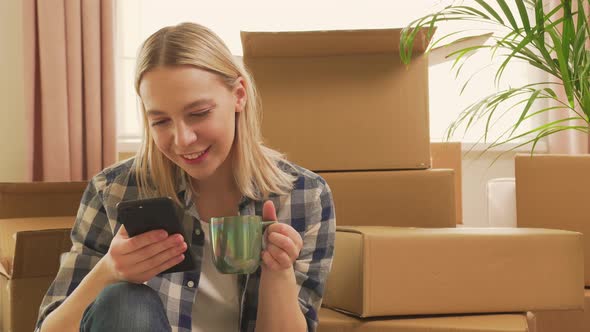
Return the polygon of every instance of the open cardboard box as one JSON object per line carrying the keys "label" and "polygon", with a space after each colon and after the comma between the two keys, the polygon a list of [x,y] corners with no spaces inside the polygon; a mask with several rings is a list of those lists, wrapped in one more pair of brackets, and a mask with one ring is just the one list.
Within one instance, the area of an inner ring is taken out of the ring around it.
{"label": "open cardboard box", "polygon": [[428,103],[428,58],[424,53],[428,43],[426,31],[420,31],[417,36],[411,64],[407,66],[402,63],[399,56],[400,29],[375,29],[369,30],[309,31],[287,32],[242,32],[243,61],[252,74],[261,98],[263,113],[262,132],[269,145],[285,153],[290,160],[313,171],[356,170],[426,169],[430,167],[430,153]]}
{"label": "open cardboard box", "polygon": [[323,302],[324,306],[362,317],[373,317],[397,315],[520,312],[539,310],[566,310],[583,308],[584,302],[582,234],[558,230],[507,228],[407,228],[360,226],[339,226],[336,233],[335,252],[332,268],[327,281]]}
{"label": "open cardboard box", "polygon": [[59,258],[62,253],[69,251],[72,245],[70,238],[70,231],[75,219],[72,215],[65,217],[49,217],[0,219],[0,306],[1,310],[0,321],[0,326],[4,332],[17,331],[33,331],[41,301],[49,286],[54,279],[59,267]]}

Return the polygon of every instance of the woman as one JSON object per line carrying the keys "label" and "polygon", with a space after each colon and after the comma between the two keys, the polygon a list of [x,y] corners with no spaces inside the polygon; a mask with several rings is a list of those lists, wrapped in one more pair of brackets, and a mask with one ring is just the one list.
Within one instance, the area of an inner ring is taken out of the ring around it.
{"label": "woman", "polygon": [[[254,85],[246,72],[216,35],[198,24],[185,23],[177,26],[163,28],[148,38],[141,47],[137,60],[136,90],[141,100],[144,126],[144,142],[136,157],[106,169],[92,179],[83,197],[72,233],[73,248],[62,259],[59,272],[42,302],[37,327],[42,331],[306,331],[314,331],[317,325],[317,315],[333,254],[335,220],[331,190],[321,177],[285,160],[281,154],[262,145],[259,110]],[[261,214],[263,219],[279,221],[268,227],[265,236],[267,243],[259,270],[251,275],[222,275],[212,267],[205,234],[210,217]],[[162,229],[131,237],[117,221],[115,205],[120,201],[156,196],[170,196],[184,207],[191,236],[189,249],[180,235],[166,234]],[[158,274],[181,261],[186,250],[191,250],[199,263],[195,271],[167,274]]]}

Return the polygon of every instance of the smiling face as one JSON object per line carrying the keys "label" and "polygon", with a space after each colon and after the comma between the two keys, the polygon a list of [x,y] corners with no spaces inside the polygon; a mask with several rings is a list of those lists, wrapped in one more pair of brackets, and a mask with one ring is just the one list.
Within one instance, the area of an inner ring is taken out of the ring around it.
{"label": "smiling face", "polygon": [[156,146],[164,155],[198,181],[203,181],[214,175],[231,176],[231,160],[230,155],[235,135],[236,113],[243,111],[246,98],[242,79],[238,78],[236,86],[231,89],[226,86],[218,75],[190,66],[175,66],[171,67],[157,67],[145,73],[140,83],[139,92],[147,117],[147,124]]}

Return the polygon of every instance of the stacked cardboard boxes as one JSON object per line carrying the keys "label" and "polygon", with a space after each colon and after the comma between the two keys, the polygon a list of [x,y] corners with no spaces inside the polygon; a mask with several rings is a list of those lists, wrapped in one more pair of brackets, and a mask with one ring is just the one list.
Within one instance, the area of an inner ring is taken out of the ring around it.
{"label": "stacked cardboard boxes", "polygon": [[587,237],[590,233],[590,216],[587,202],[590,195],[590,155],[517,155],[515,159],[517,222],[518,227],[534,227],[566,230],[579,232],[584,234],[584,264],[585,303],[584,310],[566,311],[534,311],[536,332],[577,332],[590,331],[590,241]]}
{"label": "stacked cardboard boxes", "polygon": [[[242,32],[244,62],[253,76],[261,97],[264,114],[263,131],[267,144],[285,153],[290,160],[323,176],[333,190],[337,218],[336,251],[324,298],[324,307],[320,313],[319,331],[527,331],[525,311],[532,309],[581,308],[583,299],[576,290],[582,283],[581,234],[570,232],[521,230],[476,230],[455,228],[459,204],[455,198],[457,185],[454,170],[431,168],[428,116],[428,59],[424,54],[428,41],[423,31],[419,32],[411,66],[403,66],[398,57],[400,29],[376,30],[281,32]],[[473,315],[466,318],[460,313],[494,313],[499,312],[522,312],[515,315]],[[423,319],[413,315],[449,314],[453,316]],[[553,269],[538,262],[538,256],[558,265]],[[460,149],[460,145],[448,145],[450,149]],[[539,274],[531,278],[530,270]]]}
{"label": "stacked cardboard boxes", "polygon": [[50,183],[35,182],[31,183],[0,183],[0,330],[8,332],[13,331],[32,331],[37,318],[39,307],[42,299],[58,270],[60,254],[71,249],[71,241],[69,236],[84,189],[88,186],[86,182]]}
{"label": "stacked cardboard boxes", "polygon": [[415,48],[416,58],[408,68],[398,60],[400,29],[376,30],[281,32],[242,32],[244,63],[253,76],[261,97],[264,114],[262,127],[265,139],[270,146],[284,152],[291,161],[317,172],[326,179],[333,191],[339,225],[376,225],[428,227],[453,227],[456,223],[454,172],[450,170],[431,170],[428,113],[428,58],[419,55],[424,52],[428,42],[425,34],[421,34]]}
{"label": "stacked cardboard boxes", "polygon": [[2,261],[0,265],[0,305],[2,312],[0,319],[0,326],[3,331],[32,331],[37,318],[39,308],[41,301],[59,268],[59,256],[64,252],[69,251],[72,245],[69,235],[75,217],[49,217],[1,219],[0,224],[1,257]]}

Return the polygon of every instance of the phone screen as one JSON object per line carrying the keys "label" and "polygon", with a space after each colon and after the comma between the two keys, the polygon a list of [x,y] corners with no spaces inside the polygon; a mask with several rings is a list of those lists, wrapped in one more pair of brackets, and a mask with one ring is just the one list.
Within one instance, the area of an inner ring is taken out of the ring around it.
{"label": "phone screen", "polygon": [[191,252],[191,246],[187,239],[182,222],[182,213],[180,207],[169,197],[154,198],[137,200],[123,201],[117,204],[118,217],[117,218],[120,223],[124,225],[130,237],[135,236],[153,230],[164,229],[170,235],[179,233],[182,234],[188,249],[184,253],[185,257],[182,262],[162,272],[163,273],[169,273],[193,270],[196,265]]}

